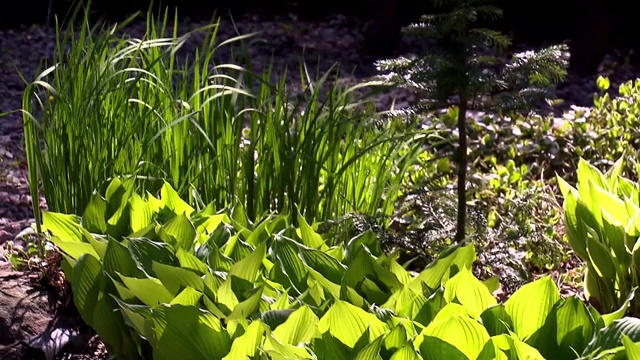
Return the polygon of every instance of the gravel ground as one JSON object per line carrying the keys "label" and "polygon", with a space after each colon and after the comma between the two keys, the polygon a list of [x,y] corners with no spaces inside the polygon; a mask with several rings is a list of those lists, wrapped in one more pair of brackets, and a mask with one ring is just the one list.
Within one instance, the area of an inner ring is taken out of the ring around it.
{"label": "gravel ground", "polygon": [[[336,62],[341,63],[339,81],[359,81],[375,75],[374,59],[361,54],[359,47],[363,39],[361,29],[363,24],[354,19],[338,15],[319,21],[296,21],[292,16],[266,20],[254,15],[248,15],[234,22],[238,32],[242,34],[260,32],[255,43],[250,48],[250,55],[256,69],[268,64],[273,57],[275,73],[287,67],[289,80],[293,84],[299,83],[298,63],[304,57],[312,73],[316,71],[325,72]],[[30,199],[27,186],[22,138],[21,113],[14,112],[0,118],[0,243],[11,239],[31,221]],[[55,43],[55,31],[51,28],[32,26],[0,32],[0,114],[20,109],[24,83],[20,74],[27,80],[35,79],[41,59],[51,57]],[[555,91],[559,97],[565,100],[560,108],[567,109],[572,105],[590,106],[595,88],[595,75],[581,78],[571,77]],[[619,66],[621,55],[612,54],[603,63],[601,74],[611,77],[613,90],[622,81],[640,76],[640,69],[627,66]],[[377,104],[380,109],[388,108],[395,98],[397,108],[407,106],[414,101],[413,94],[397,89],[377,97]],[[236,31],[232,22],[223,20],[217,37],[221,40],[234,36]],[[141,36],[145,23],[137,23],[127,27],[127,32],[133,36]],[[185,31],[204,25],[184,20],[178,28]],[[203,39],[196,37],[185,47],[192,50]],[[406,41],[398,51],[410,50],[415,44]],[[223,47],[218,53],[220,60],[228,56],[228,48]]]}

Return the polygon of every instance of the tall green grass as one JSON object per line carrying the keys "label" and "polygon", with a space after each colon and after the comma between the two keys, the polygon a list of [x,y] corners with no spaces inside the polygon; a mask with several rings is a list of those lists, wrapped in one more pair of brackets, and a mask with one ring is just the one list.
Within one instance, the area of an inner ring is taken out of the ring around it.
{"label": "tall green grass", "polygon": [[[147,13],[146,35],[142,40],[118,36],[119,28],[92,28],[85,19],[77,29],[70,24],[63,33],[58,25],[55,62],[26,87],[23,99],[24,129],[32,197],[36,199],[41,188],[50,211],[78,214],[86,207],[94,190],[102,188],[113,175],[126,175],[135,178],[139,189],[152,189],[160,178],[166,179],[196,206],[212,202],[219,208],[241,204],[251,221],[269,211],[301,212],[309,222],[340,216],[350,212],[390,214],[405,171],[421,150],[419,135],[393,122],[375,123],[372,111],[363,111],[356,91],[373,84],[360,84],[348,87],[327,84],[331,71],[312,79],[305,66],[301,65],[305,98],[296,100],[288,94],[285,76],[274,76],[272,67],[265,67],[261,73],[251,72],[251,61],[241,49],[252,33],[217,43],[218,22],[178,37],[176,14],[172,33],[168,33],[169,18],[166,12],[159,22]],[[207,33],[205,43],[190,57],[178,56],[180,47],[197,32]],[[215,63],[213,56],[221,46],[235,46],[235,55],[225,63]],[[39,220],[39,209],[34,207],[35,216]]]}

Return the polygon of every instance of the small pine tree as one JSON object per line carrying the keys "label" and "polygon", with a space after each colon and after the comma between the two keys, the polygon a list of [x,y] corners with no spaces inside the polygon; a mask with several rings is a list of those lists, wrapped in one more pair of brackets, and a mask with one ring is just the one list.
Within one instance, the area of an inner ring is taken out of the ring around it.
{"label": "small pine tree", "polygon": [[500,58],[511,44],[510,38],[497,31],[486,28],[473,27],[479,19],[492,21],[502,16],[502,10],[495,6],[488,4],[488,0],[432,0],[437,7],[447,11],[437,14],[423,16],[420,23],[411,25],[403,29],[405,34],[435,41],[426,53],[410,58],[404,57],[376,62],[378,71],[389,73],[379,77],[384,81],[413,90],[418,94],[421,100],[416,106],[391,113],[413,114],[451,106],[457,107],[457,127],[459,138],[456,160],[458,170],[457,189],[457,219],[455,241],[460,242],[466,238],[466,174],[468,165],[467,152],[467,110],[474,109],[496,112],[500,117],[517,111],[533,111],[541,101],[550,97],[551,86],[563,80],[566,75],[567,62],[562,56],[562,52],[567,50],[565,45],[556,45],[537,51],[530,51],[513,55],[509,63]]}

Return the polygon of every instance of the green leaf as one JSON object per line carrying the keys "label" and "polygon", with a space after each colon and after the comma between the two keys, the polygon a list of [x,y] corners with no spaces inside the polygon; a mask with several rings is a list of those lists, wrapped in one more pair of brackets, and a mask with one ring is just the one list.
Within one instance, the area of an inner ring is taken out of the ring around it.
{"label": "green leaf", "polygon": [[627,336],[623,334],[622,337],[622,342],[624,346],[628,360],[640,360],[640,345],[639,343],[635,343]]}
{"label": "green leaf", "polygon": [[193,248],[197,234],[194,226],[184,213],[181,213],[174,217],[167,222],[163,226],[164,231],[175,240],[180,248],[189,251]]}
{"label": "green leaf", "polygon": [[83,242],[83,236],[81,230],[79,217],[72,215],[68,215],[46,211],[43,211],[42,215],[43,221],[43,230],[51,231],[52,234],[60,238],[61,241],[66,242]]}
{"label": "green leaf", "polygon": [[311,227],[306,221],[303,216],[302,217],[298,211],[297,215],[299,226],[299,235],[301,239],[303,244],[311,248],[315,249],[328,250],[328,247],[320,235],[314,231]]}
{"label": "green leaf", "polygon": [[600,91],[604,91],[608,90],[610,86],[610,82],[609,79],[601,76],[597,76],[599,77],[596,80],[596,84],[598,88]]}
{"label": "green leaf", "polygon": [[228,355],[223,358],[226,360],[232,360],[241,359],[256,358],[259,349],[262,345],[265,338],[265,331],[267,330],[264,324],[259,321],[252,321],[245,330],[244,334],[234,340],[231,347],[231,350]]}
{"label": "green leaf", "polygon": [[191,206],[181,199],[179,195],[173,188],[170,184],[165,181],[161,189],[161,199],[164,203],[168,209],[169,209],[176,215],[183,215],[187,217],[190,217],[194,210]]}
{"label": "green leaf", "polygon": [[486,309],[480,316],[484,325],[488,332],[491,336],[495,336],[503,334],[508,334],[513,328],[513,323],[511,318],[507,312],[505,306],[501,304]]}
{"label": "green leaf", "polygon": [[170,293],[175,295],[183,288],[188,287],[200,291],[204,291],[204,280],[192,271],[184,268],[171,266],[155,262],[153,262],[152,269],[162,283]]}
{"label": "green leaf", "polygon": [[192,359],[221,359],[228,354],[231,348],[231,341],[229,335],[222,327],[219,320],[212,315],[193,306],[171,305],[166,305],[155,308],[153,314],[153,319],[158,345],[154,352],[154,359],[159,360]]}
{"label": "green leaf", "polygon": [[439,360],[443,359],[452,360],[470,360],[470,358],[454,345],[440,338],[431,336],[425,336],[420,346],[420,354],[423,360]]}
{"label": "green leaf", "polygon": [[152,278],[138,279],[125,276],[119,274],[121,280],[133,294],[147,306],[154,307],[160,304],[169,304],[176,294],[171,294],[162,284],[158,279]]}
{"label": "green leaf", "polygon": [[452,274],[452,271],[456,271],[464,267],[470,268],[476,258],[473,244],[460,245],[456,244],[441,253],[439,257],[417,276],[410,284],[411,288],[415,291],[422,291],[422,283],[426,284],[431,289],[437,289],[442,283],[447,281]]}
{"label": "green leaf", "polygon": [[141,196],[135,193],[131,194],[130,203],[131,210],[130,219],[130,226],[133,232],[136,232],[141,230],[153,223],[153,208],[149,202],[143,200]]}
{"label": "green leaf", "polygon": [[156,276],[152,269],[153,265],[153,262],[156,262],[172,266],[179,266],[179,261],[173,252],[172,247],[168,244],[160,242],[156,242],[146,238],[128,238],[129,245],[128,248],[132,257],[140,269],[150,276]]}
{"label": "green leaf", "polygon": [[[452,345],[464,354],[470,359],[476,359],[490,337],[486,330],[482,325],[465,314],[454,315],[440,318],[440,313],[434,321],[425,328],[421,335],[425,337],[420,346],[421,351],[426,347],[430,347],[433,338],[446,342]],[[446,306],[443,312],[452,304]]]}
{"label": "green leaf", "polygon": [[407,344],[406,344],[401,348],[394,352],[390,359],[391,360],[420,360],[422,359],[415,350],[413,346],[409,343]]}
{"label": "green leaf", "polygon": [[334,304],[324,315],[320,320],[318,326],[318,330],[322,333],[328,332],[334,337],[352,349],[357,341],[368,328],[371,341],[389,330],[386,324],[381,321],[374,315],[366,312],[360,308],[343,301],[338,300]]}
{"label": "green leaf", "polygon": [[66,254],[70,257],[75,260],[86,254],[99,258],[99,254],[95,250],[95,249],[91,244],[84,242],[68,241],[64,241],[57,237],[51,237],[50,239],[62,252]]}
{"label": "green leaf", "polygon": [[255,282],[259,278],[260,274],[260,270],[262,266],[262,263],[266,255],[266,244],[264,243],[259,246],[250,254],[240,261],[233,265],[229,272],[229,276],[234,276],[251,282]]}
{"label": "green leaf", "polygon": [[205,263],[192,254],[180,248],[178,248],[175,254],[179,261],[180,267],[193,270],[199,273],[203,274],[208,272],[208,269]]}
{"label": "green leaf", "polygon": [[313,269],[330,281],[336,284],[340,284],[347,268],[344,266],[334,258],[324,252],[300,245],[298,245],[299,255],[309,268]]}
{"label": "green leaf", "polygon": [[594,340],[589,343],[589,344],[582,354],[587,355],[596,350],[606,350],[615,348],[622,345],[622,336],[626,335],[634,342],[640,341],[640,319],[630,317],[626,317],[619,320],[615,320],[612,324],[599,332]]}
{"label": "green leaf", "polygon": [[[262,294],[263,294],[263,286],[261,286],[251,290],[251,294],[243,301],[239,302],[234,306],[233,306],[231,314],[227,318],[231,320],[244,319],[248,318],[251,315],[258,312]],[[237,278],[232,278],[231,277],[232,281],[237,280]]]}
{"label": "green leaf", "polygon": [[616,279],[616,266],[615,261],[610,253],[610,249],[600,242],[589,235],[586,240],[587,246],[587,251],[589,256],[590,264],[595,269],[596,273],[600,278],[612,281]]}
{"label": "green leaf", "polygon": [[199,302],[203,294],[203,293],[192,288],[187,287],[174,297],[169,304],[172,305],[196,306],[200,303]]}
{"label": "green leaf", "polygon": [[289,344],[281,344],[276,338],[271,335],[268,335],[264,346],[264,350],[268,356],[268,359],[279,360],[285,360],[298,359],[311,360],[315,358],[303,347],[296,346]]}
{"label": "green leaf", "polygon": [[557,327],[557,340],[561,348],[564,348],[569,355],[572,348],[576,352],[580,353],[585,349],[592,337],[595,331],[595,326],[587,308],[581,300],[575,297],[571,297],[564,300],[562,304],[556,309]]}
{"label": "green leaf", "polygon": [[276,237],[272,249],[272,251],[276,258],[274,270],[281,269],[283,273],[294,288],[300,294],[307,290],[308,286],[306,280],[308,273],[306,266],[297,254],[297,248],[288,240],[283,237]]}
{"label": "green leaf", "polygon": [[383,340],[382,335],[375,340],[370,342],[361,350],[357,354],[354,358],[356,360],[382,360],[382,357],[380,356],[380,352]]}
{"label": "green leaf", "polygon": [[126,247],[114,239],[110,238],[108,242],[103,261],[103,269],[106,274],[113,278],[117,277],[117,273],[130,277],[142,277],[143,273],[137,267],[136,263],[131,256],[131,254]]}
{"label": "green leaf", "polygon": [[556,285],[548,275],[542,278],[523,286],[519,289],[506,301],[505,306],[506,311],[513,321],[514,331],[520,339],[525,340],[543,326],[544,322],[554,306],[561,299]]}
{"label": "green leaf", "polygon": [[523,342],[513,335],[507,334],[502,334],[491,338],[485,345],[484,349],[477,358],[479,360],[501,360],[516,359],[539,360],[545,360],[545,358],[533,347]]}
{"label": "green leaf", "polygon": [[99,261],[93,255],[85,254],[79,258],[74,269],[74,277],[71,282],[72,284],[74,303],[85,322],[90,325],[94,325],[94,310],[98,300],[98,296],[100,292],[100,283],[102,280],[102,267]]}
{"label": "green leaf", "polygon": [[272,334],[280,343],[285,344],[297,345],[301,343],[308,343],[318,335],[318,324],[319,320],[317,316],[313,313],[309,307],[303,305],[297,310],[292,313],[285,322],[273,330]]}
{"label": "green leaf", "polygon": [[497,304],[496,300],[485,285],[476,278],[468,268],[464,267],[459,272],[446,283],[444,296],[447,301],[451,302],[456,301],[467,308],[477,320],[483,312],[491,306]]}
{"label": "green leaf", "polygon": [[95,191],[91,195],[89,202],[82,215],[82,226],[87,230],[92,233],[105,234],[107,230],[106,218],[107,204],[106,200]]}

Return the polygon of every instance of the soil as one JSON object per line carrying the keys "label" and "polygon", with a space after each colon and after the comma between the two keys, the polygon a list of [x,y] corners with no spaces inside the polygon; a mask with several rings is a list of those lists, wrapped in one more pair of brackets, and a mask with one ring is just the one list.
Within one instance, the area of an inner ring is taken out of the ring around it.
{"label": "soil", "polygon": [[[20,233],[33,222],[22,136],[22,116],[15,110],[20,108],[24,83],[19,72],[28,80],[35,79],[41,59],[52,56],[56,32],[51,28],[32,26],[0,32],[0,114],[5,113],[0,119],[0,359],[105,359],[107,355],[103,345],[83,323],[74,308],[70,292],[59,269],[55,252],[47,259],[33,259],[19,271],[14,270],[9,260],[11,252],[28,251],[30,237]],[[299,61],[303,53],[313,71],[325,72],[336,60],[341,63],[340,80],[347,81],[361,80],[375,74],[374,59],[359,53],[359,46],[362,42],[361,25],[356,20],[341,16],[333,16],[322,21],[310,22],[295,22],[294,16],[267,20],[254,16],[247,16],[235,22],[240,33],[262,31],[261,37],[267,41],[251,46],[251,58],[257,65],[266,64],[274,57],[276,70],[288,67],[291,81],[297,80]],[[595,86],[595,76],[581,78],[571,78],[557,89],[557,95],[565,100],[563,109],[573,105],[587,106],[591,104]],[[623,57],[613,54],[605,63],[601,73],[610,76],[614,90],[621,81],[634,78],[640,71],[632,67],[615,65]],[[379,108],[388,108],[394,99],[397,107],[405,107],[414,101],[412,94],[397,89],[378,97],[377,102]],[[219,36],[228,38],[235,34],[230,22],[222,22]],[[138,22],[127,30],[132,34],[140,34],[144,25]],[[201,25],[185,20],[181,28],[185,30]],[[564,294],[577,293],[574,288],[561,287]],[[568,264],[567,268],[555,272],[556,278],[559,272],[570,271],[577,264]],[[41,198],[37,200],[42,208],[46,208],[46,202]],[[411,45],[408,41],[399,51],[407,50]]]}

